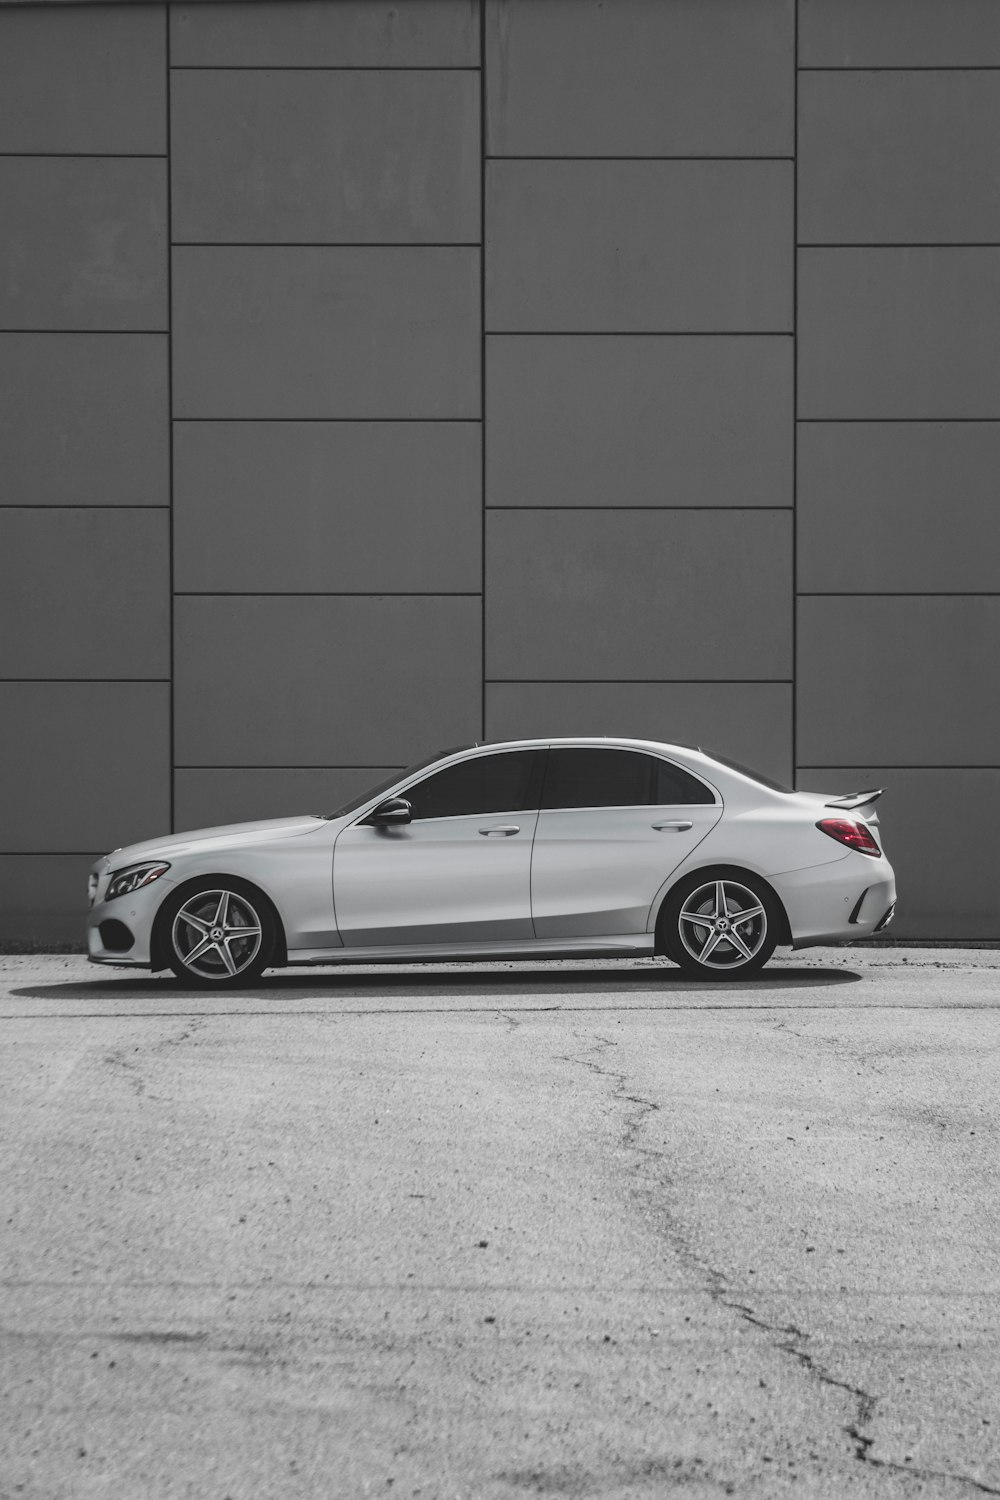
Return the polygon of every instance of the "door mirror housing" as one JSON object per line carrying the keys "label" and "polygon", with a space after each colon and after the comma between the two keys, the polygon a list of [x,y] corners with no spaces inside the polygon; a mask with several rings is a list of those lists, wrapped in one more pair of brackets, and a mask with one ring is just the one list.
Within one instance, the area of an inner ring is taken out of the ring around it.
{"label": "door mirror housing", "polygon": [[376,826],[386,826],[408,824],[411,820],[411,805],[405,798],[394,797],[386,800],[377,806],[370,815],[367,821]]}

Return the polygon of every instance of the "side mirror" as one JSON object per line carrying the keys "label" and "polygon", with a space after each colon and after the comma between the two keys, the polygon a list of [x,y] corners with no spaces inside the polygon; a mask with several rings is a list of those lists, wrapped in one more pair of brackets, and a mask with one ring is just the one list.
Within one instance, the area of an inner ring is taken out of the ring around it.
{"label": "side mirror", "polygon": [[409,802],[402,798],[394,797],[386,800],[374,809],[367,821],[376,826],[385,826],[407,824],[411,821],[411,807]]}

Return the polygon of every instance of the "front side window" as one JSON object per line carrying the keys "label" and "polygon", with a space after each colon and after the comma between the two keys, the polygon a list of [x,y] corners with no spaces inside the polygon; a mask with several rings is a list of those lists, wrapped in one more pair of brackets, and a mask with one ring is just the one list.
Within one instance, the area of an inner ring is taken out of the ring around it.
{"label": "front side window", "polygon": [[545,809],[711,804],[714,799],[709,789],[681,768],[640,752],[605,748],[556,748],[549,751],[541,806]]}
{"label": "front side window", "polygon": [[384,791],[388,791],[409,776],[421,770],[426,766],[460,750],[474,748],[474,744],[451,747],[446,750],[442,750],[413,764],[404,770],[397,771],[384,780],[372,786],[340,806],[333,812],[322,815],[328,821],[340,818],[357,810]]}
{"label": "front side window", "polygon": [[543,751],[518,751],[472,758],[441,770],[401,794],[410,803],[412,820],[517,812],[537,807],[538,779]]}

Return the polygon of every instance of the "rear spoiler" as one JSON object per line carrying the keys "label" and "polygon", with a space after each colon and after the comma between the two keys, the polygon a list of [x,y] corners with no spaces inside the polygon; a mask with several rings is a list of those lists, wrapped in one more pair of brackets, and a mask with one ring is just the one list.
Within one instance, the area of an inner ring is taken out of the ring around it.
{"label": "rear spoiler", "polygon": [[883,793],[884,789],[872,789],[861,792],[848,794],[830,801],[824,804],[829,807],[850,810],[857,810],[869,804],[873,804]]}

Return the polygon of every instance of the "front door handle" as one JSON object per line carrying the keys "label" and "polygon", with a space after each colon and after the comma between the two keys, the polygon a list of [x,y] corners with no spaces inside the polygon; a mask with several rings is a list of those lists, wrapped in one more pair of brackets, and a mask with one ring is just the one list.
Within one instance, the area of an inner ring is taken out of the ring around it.
{"label": "front door handle", "polygon": [[479,828],[479,833],[484,836],[490,836],[494,835],[509,836],[517,834],[520,830],[519,825],[494,825],[486,827]]}
{"label": "front door handle", "polygon": [[659,831],[670,829],[677,831],[687,831],[691,829],[693,825],[691,821],[681,820],[672,820],[651,825],[655,830]]}

